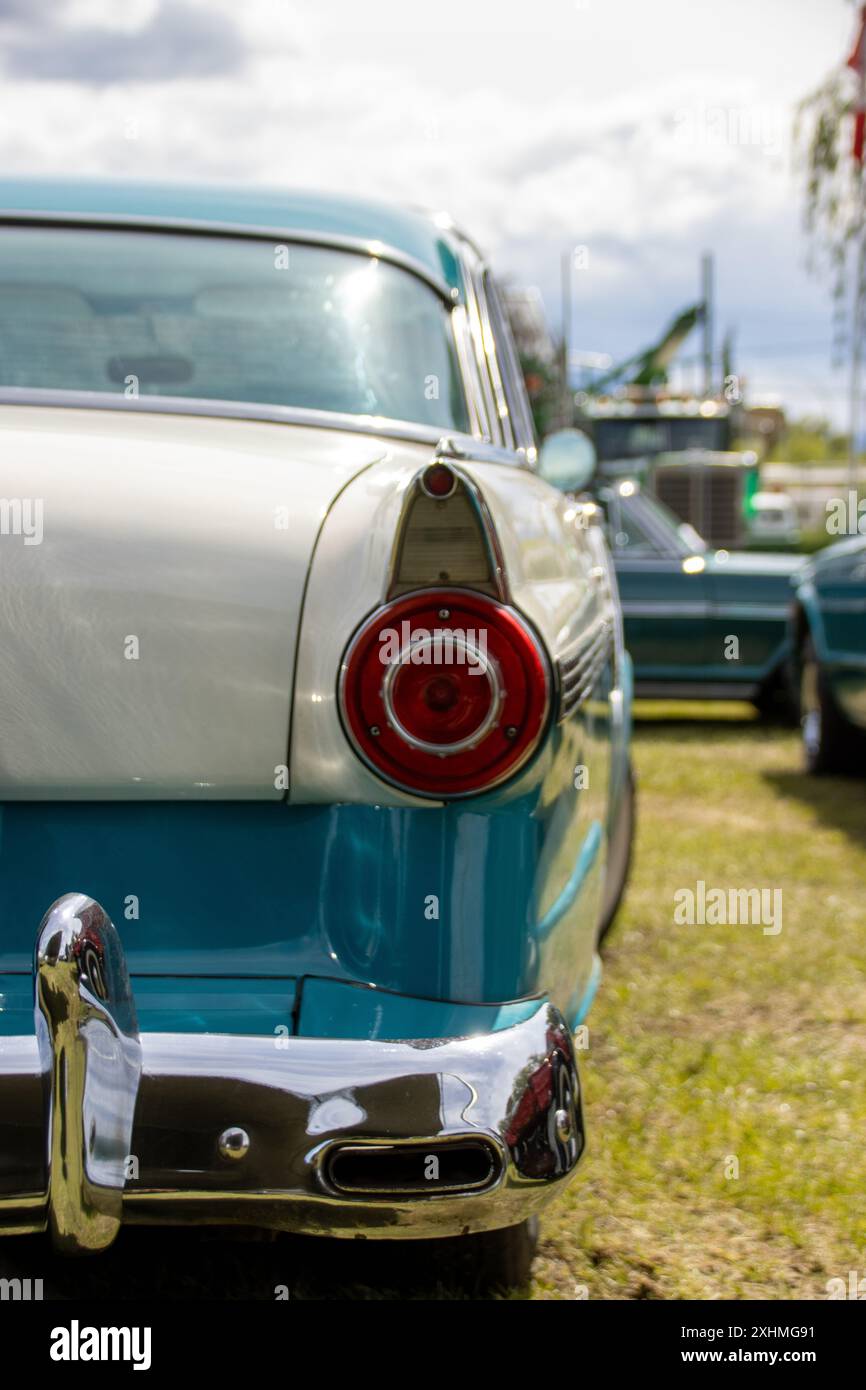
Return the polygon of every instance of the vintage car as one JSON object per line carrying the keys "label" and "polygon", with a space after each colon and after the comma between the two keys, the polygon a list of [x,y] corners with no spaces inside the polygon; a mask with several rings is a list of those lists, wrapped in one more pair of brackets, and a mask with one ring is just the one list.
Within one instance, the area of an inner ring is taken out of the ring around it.
{"label": "vintage car", "polygon": [[632,830],[633,786],[628,754],[632,676],[604,529],[539,475],[527,401],[494,278],[478,251],[448,220],[342,198],[148,186],[5,181],[0,187],[0,419],[3,505],[0,700],[0,1230],[50,1233],[61,1251],[100,1251],[124,1222],[252,1227],[346,1237],[457,1237],[479,1267],[512,1279],[525,1275],[536,1213],[571,1177],[585,1143],[573,1031],[585,1018],[599,979],[599,943],[623,889]]}
{"label": "vintage car", "polygon": [[691,525],[679,521],[669,509],[635,480],[624,479],[599,490],[599,499],[607,513],[625,624],[625,642],[634,663],[635,694],[644,697],[750,701],[765,713],[794,717],[791,678],[791,645],[788,622],[793,591],[792,581],[802,566],[802,557],[791,554],[711,550]]}
{"label": "vintage car", "polygon": [[866,536],[857,536],[837,542],[812,557],[799,580],[792,616],[792,641],[798,656],[804,753],[807,769],[814,773],[861,773],[866,772]]}

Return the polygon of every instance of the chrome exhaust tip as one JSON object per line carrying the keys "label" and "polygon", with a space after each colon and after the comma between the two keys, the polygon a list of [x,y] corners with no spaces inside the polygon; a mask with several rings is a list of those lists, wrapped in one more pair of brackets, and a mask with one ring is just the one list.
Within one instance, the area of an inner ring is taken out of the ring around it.
{"label": "chrome exhaust tip", "polygon": [[343,1196],[410,1196],[478,1192],[493,1188],[500,1180],[504,1171],[504,1155],[485,1139],[454,1136],[429,1140],[414,1140],[390,1143],[347,1143],[334,1145],[324,1158],[320,1170],[323,1186]]}

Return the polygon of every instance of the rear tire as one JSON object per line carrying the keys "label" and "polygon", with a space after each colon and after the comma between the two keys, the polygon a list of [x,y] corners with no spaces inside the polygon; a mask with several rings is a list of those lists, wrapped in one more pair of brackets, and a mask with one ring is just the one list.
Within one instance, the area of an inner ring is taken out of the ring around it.
{"label": "rear tire", "polygon": [[815,775],[858,773],[866,764],[866,742],[861,731],[846,718],[834,698],[826,676],[819,664],[811,638],[806,636],[800,652],[800,713],[805,765],[808,772]]}
{"label": "rear tire", "polygon": [[636,823],[636,781],[632,764],[629,759],[616,824],[610,842],[598,938],[599,943],[604,939],[615,919],[628,881]]}

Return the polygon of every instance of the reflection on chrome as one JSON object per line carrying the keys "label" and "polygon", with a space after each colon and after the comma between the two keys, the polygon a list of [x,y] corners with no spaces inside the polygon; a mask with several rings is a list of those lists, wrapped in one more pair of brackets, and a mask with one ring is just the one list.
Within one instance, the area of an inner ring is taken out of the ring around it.
{"label": "reflection on chrome", "polygon": [[83,894],[67,894],[50,908],[41,926],[36,947],[36,1026],[47,1104],[48,1225],[57,1248],[69,1253],[104,1249],[114,1238],[120,1226],[126,1164],[132,1148],[132,1126],[141,1067],[139,1041],[128,973],[117,933],[101,906]]}

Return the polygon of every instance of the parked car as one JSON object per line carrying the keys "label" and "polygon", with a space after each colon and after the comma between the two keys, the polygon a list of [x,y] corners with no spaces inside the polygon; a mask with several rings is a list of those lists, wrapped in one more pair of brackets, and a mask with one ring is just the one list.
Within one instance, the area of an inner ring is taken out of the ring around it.
{"label": "parked car", "polygon": [[535,1213],[571,1178],[585,1144],[573,1030],[585,1018],[599,978],[599,937],[610,923],[625,881],[634,812],[628,749],[632,677],[604,531],[538,475],[529,409],[494,277],[470,241],[443,219],[340,198],[213,190],[7,181],[0,186],[0,472],[4,502],[0,765],[0,1230],[51,1233],[61,1251],[103,1250],[122,1222],[263,1227],[344,1237],[460,1237],[478,1263],[513,1279],[525,1274]]}
{"label": "parked car", "polygon": [[814,773],[863,772],[866,768],[866,537],[855,537],[837,542],[813,556],[800,576],[792,618],[792,638],[799,660],[803,741],[807,769]]}
{"label": "parked car", "polygon": [[711,550],[689,523],[683,523],[635,481],[626,479],[598,492],[607,514],[624,617],[626,644],[634,662],[636,695],[644,697],[747,700],[764,712],[794,713],[791,680],[791,645],[788,621],[793,594],[792,579],[804,564],[800,556]]}

